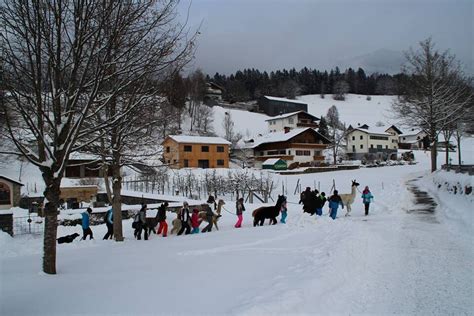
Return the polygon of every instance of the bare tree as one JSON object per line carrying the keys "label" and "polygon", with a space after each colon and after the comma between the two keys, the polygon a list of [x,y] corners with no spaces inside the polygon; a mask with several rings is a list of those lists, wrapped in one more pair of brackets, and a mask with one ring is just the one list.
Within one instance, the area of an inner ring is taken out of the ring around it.
{"label": "bare tree", "polygon": [[187,88],[189,96],[188,112],[191,119],[190,131],[192,131],[195,124],[200,122],[200,118],[201,114],[200,110],[204,97],[205,90],[206,86],[205,77],[203,73],[199,68],[188,77],[187,84]]}
{"label": "bare tree", "polygon": [[337,163],[337,158],[343,145],[347,132],[345,125],[340,121],[338,112],[337,107],[334,105],[329,108],[325,118],[328,128],[328,137],[332,144],[329,146],[332,150],[333,158],[333,162],[335,166]]}
{"label": "bare tree", "polygon": [[396,117],[406,125],[419,128],[427,133],[431,143],[431,171],[435,171],[437,167],[437,141],[439,133],[448,126],[459,120],[464,114],[468,105],[471,101],[473,94],[463,82],[467,80],[462,73],[459,63],[447,52],[440,53],[434,48],[434,44],[430,38],[419,43],[421,48],[417,51],[410,49],[405,55],[407,62],[402,69],[407,79],[401,82],[401,89],[404,93],[392,105]]}
{"label": "bare tree", "polygon": [[[137,1],[126,5],[120,1],[64,1],[44,0],[21,1],[5,0],[2,5],[1,25],[2,29],[2,44],[4,55],[4,70],[9,77],[5,87],[10,96],[2,106],[10,138],[17,150],[11,153],[24,156],[41,170],[45,186],[45,223],[43,271],[49,274],[56,274],[56,251],[57,215],[60,193],[60,185],[70,153],[84,148],[131,112],[118,110],[106,120],[95,124],[91,123],[126,91],[139,91],[137,83],[152,76],[157,68],[148,68],[151,54],[142,50],[156,41],[159,33],[150,32],[157,28],[166,28],[168,21],[160,19],[160,12],[170,4],[176,6],[175,0],[163,3]],[[130,42],[131,35],[130,30],[136,34],[136,38]],[[122,45],[128,45],[126,50]]]}
{"label": "bare tree", "polygon": [[223,120],[222,125],[223,126],[225,135],[225,139],[232,143],[231,147],[234,149],[237,143],[242,137],[241,133],[235,132],[235,124],[233,120],[230,112],[225,112],[224,122]]}
{"label": "bare tree", "polygon": [[349,86],[347,82],[343,80],[339,80],[341,81],[336,82],[333,89],[333,99],[336,100],[343,101],[345,100],[345,96],[349,91]]}

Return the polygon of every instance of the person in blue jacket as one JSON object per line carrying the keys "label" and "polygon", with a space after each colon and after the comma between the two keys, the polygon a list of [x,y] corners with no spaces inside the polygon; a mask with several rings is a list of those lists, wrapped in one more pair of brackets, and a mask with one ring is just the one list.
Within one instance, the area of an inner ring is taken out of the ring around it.
{"label": "person in blue jacket", "polygon": [[370,191],[368,186],[366,186],[361,197],[363,200],[363,201],[365,208],[365,216],[367,216],[369,212],[369,208],[370,204],[374,197],[373,196]]}
{"label": "person in blue jacket", "polygon": [[336,190],[335,189],[333,195],[329,198],[328,203],[329,201],[330,217],[334,220],[335,220],[337,215],[337,211],[340,204],[343,210],[344,209],[344,205],[342,200],[340,196],[338,195],[338,191]]}
{"label": "person in blue jacket", "polygon": [[82,216],[82,222],[83,236],[82,240],[85,240],[87,236],[89,236],[91,241],[92,238],[93,240],[93,234],[91,229],[90,228],[90,215],[92,212],[92,210],[89,206],[86,211],[81,214]]}
{"label": "person in blue jacket", "polygon": [[107,233],[104,235],[103,240],[112,239],[113,235],[113,209],[111,208],[106,212],[105,219],[105,223],[107,227]]}
{"label": "person in blue jacket", "polygon": [[281,206],[281,217],[280,222],[284,224],[286,224],[287,212],[287,201],[284,201]]}

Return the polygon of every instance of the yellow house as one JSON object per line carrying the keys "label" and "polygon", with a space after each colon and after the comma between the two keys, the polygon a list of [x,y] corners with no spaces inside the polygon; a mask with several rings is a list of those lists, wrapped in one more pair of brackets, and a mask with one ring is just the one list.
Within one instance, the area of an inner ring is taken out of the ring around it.
{"label": "yellow house", "polygon": [[199,168],[229,168],[229,146],[231,143],[224,139],[219,137],[187,136],[188,135],[170,135],[164,140],[162,144],[164,148],[163,159],[165,164],[167,164],[172,168],[184,168],[188,167]]}

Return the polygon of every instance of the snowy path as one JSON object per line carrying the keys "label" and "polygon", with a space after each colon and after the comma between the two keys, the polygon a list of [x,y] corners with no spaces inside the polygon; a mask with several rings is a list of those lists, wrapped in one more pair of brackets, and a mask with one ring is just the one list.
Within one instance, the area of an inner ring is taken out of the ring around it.
{"label": "snowy path", "polygon": [[[99,240],[79,242],[58,247],[58,276],[49,276],[39,273],[41,240],[30,240],[31,254],[21,250],[16,256],[12,249],[7,249],[9,256],[0,260],[0,315],[128,314],[213,314],[260,315],[287,314],[422,314],[453,315],[474,314],[472,231],[468,238],[452,230],[441,214],[448,211],[439,205],[432,215],[436,220],[426,220],[426,215],[408,211],[415,209],[413,194],[408,190],[406,182],[420,175],[417,168],[392,167],[375,170],[364,170],[364,174],[350,171],[324,175],[322,186],[329,187],[333,176],[338,183],[357,177],[373,188],[376,198],[369,217],[363,216],[361,202],[356,203],[351,217],[339,217],[335,222],[326,216],[317,219],[301,213],[300,206],[290,203],[288,224],[251,228],[250,210],[245,214],[244,229],[233,229],[235,217],[223,215],[220,231],[207,234],[162,238],[153,235],[150,241],[133,241],[129,222],[125,222],[126,241],[122,244]],[[102,226],[92,228],[99,239],[106,229]],[[383,190],[379,184],[382,171],[385,184]],[[74,227],[62,228],[61,234],[70,232]],[[408,186],[417,186],[417,181],[408,182]],[[27,246],[19,238],[17,246]],[[306,183],[314,183],[314,178],[308,178]],[[443,205],[440,201],[433,197],[436,204]]]}

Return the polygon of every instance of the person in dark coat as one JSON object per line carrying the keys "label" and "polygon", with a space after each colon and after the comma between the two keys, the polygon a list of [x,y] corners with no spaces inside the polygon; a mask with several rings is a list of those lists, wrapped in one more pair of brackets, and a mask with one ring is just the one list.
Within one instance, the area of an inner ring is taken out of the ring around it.
{"label": "person in dark coat", "polygon": [[202,229],[202,233],[209,232],[211,232],[212,231],[213,221],[214,216],[218,216],[212,212],[212,207],[216,208],[216,202],[214,196],[210,195],[207,201],[208,205],[208,206],[205,211],[206,211],[206,221],[209,223]]}
{"label": "person in dark coat", "polygon": [[162,233],[163,238],[164,237],[167,237],[168,226],[166,220],[166,215],[167,207],[169,206],[168,202],[164,202],[166,203],[161,204],[159,208],[158,209],[158,219],[159,225],[157,233],[158,235]]}
{"label": "person in dark coat", "polygon": [[316,194],[317,190],[314,191],[316,192],[311,191],[311,187],[307,187],[304,192],[301,193],[300,198],[299,204],[303,203],[303,212],[311,213],[310,214],[310,215],[314,215],[315,211],[316,198]]}
{"label": "person in dark coat", "polygon": [[89,236],[91,241],[92,238],[93,240],[93,234],[91,229],[90,228],[90,215],[92,212],[92,210],[89,206],[86,211],[81,214],[82,216],[82,222],[83,236],[82,240],[86,240],[86,237]]}
{"label": "person in dark coat", "polygon": [[184,231],[186,235],[189,234],[190,234],[191,229],[189,225],[190,217],[190,215],[189,206],[187,202],[183,202],[183,207],[180,211],[178,217],[181,221],[181,228],[177,235],[181,235]]}
{"label": "person in dark coat", "polygon": [[105,217],[105,221],[107,228],[107,233],[104,235],[103,239],[106,240],[110,238],[111,240],[113,236],[113,210],[111,207],[106,213]]}
{"label": "person in dark coat", "polygon": [[144,231],[144,240],[148,240],[148,231],[146,221],[146,215],[147,205],[143,204],[138,214],[137,228],[135,232],[135,235],[138,240],[141,240],[141,232]]}
{"label": "person in dark coat", "polygon": [[344,205],[342,200],[340,196],[338,195],[338,191],[336,190],[334,190],[334,194],[330,197],[328,201],[329,201],[330,217],[334,220],[335,220],[337,216],[337,211],[340,204],[342,207],[342,209],[344,209]]}

